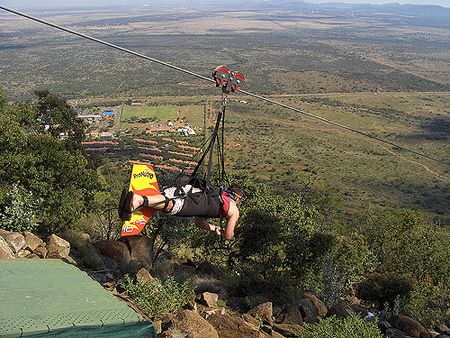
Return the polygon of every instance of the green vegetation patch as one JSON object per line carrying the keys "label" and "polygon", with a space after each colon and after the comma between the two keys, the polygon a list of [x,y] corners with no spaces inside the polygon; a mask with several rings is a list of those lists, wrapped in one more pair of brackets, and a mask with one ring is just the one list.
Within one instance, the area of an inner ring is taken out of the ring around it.
{"label": "green vegetation patch", "polygon": [[169,105],[165,105],[161,106],[124,106],[121,118],[121,121],[124,122],[131,120],[135,118],[143,118],[157,120],[162,121],[175,120],[176,118],[180,118],[187,114],[198,112],[203,112],[203,107],[194,105],[181,106]]}

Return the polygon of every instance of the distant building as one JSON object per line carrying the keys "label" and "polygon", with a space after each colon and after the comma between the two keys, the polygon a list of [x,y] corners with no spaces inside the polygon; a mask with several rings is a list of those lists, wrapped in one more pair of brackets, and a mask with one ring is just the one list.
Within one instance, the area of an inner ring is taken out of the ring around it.
{"label": "distant building", "polygon": [[181,134],[185,136],[189,136],[196,135],[196,133],[191,127],[187,126],[179,128],[176,130]]}
{"label": "distant building", "polygon": [[108,118],[106,117],[112,117],[114,116],[114,112],[110,110],[106,110],[108,111],[104,111],[101,113],[102,117]]}

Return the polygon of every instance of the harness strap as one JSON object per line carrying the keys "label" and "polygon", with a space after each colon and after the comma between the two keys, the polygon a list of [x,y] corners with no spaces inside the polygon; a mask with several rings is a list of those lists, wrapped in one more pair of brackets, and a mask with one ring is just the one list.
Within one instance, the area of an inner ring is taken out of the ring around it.
{"label": "harness strap", "polygon": [[149,205],[149,201],[147,196],[142,196],[143,198],[143,202],[142,206],[144,207],[148,207]]}

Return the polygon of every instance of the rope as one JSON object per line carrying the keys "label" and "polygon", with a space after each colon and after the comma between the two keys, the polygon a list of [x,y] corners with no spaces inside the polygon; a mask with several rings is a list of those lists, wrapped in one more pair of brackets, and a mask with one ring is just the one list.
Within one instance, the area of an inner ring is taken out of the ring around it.
{"label": "rope", "polygon": [[[0,5],[0,9],[21,16],[36,22],[55,28],[110,47],[162,65],[170,68],[193,76],[200,79],[210,82],[214,82],[214,80],[210,78],[185,69],[131,50],[90,36],[55,24],[32,16]],[[450,166],[450,163],[441,160],[431,156],[400,145],[356,129],[322,117],[285,104],[238,88],[237,91],[245,95],[253,97],[285,108],[324,122],[372,139],[395,147],[435,162]]]}

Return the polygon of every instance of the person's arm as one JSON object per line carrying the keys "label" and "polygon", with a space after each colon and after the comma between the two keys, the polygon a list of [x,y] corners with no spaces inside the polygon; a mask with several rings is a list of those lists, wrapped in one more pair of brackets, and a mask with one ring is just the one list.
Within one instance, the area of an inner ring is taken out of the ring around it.
{"label": "person's arm", "polygon": [[216,232],[215,233],[218,235],[220,235],[220,227],[214,226],[216,225],[209,224],[205,218],[201,217],[195,217],[194,220],[195,225],[199,228],[204,230]]}

